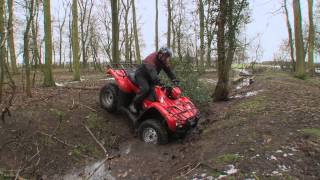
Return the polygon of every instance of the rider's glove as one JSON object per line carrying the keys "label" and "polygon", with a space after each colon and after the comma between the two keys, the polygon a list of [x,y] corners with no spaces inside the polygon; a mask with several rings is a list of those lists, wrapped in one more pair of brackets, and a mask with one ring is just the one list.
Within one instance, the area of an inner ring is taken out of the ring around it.
{"label": "rider's glove", "polygon": [[157,85],[161,85],[161,82],[159,78],[158,78],[154,80],[154,84]]}
{"label": "rider's glove", "polygon": [[176,86],[178,86],[180,82],[179,80],[175,79],[173,81],[172,79],[172,83]]}

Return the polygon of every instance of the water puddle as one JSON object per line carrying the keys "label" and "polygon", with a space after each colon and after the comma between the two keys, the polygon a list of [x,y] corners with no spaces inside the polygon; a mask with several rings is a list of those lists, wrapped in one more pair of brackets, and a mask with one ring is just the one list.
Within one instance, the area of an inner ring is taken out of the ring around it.
{"label": "water puddle", "polygon": [[217,84],[217,80],[208,78],[203,78],[198,80],[204,83],[213,84]]}
{"label": "water puddle", "polygon": [[108,163],[103,160],[87,165],[82,170],[78,170],[70,172],[70,173],[63,176],[56,176],[52,178],[54,179],[73,180],[82,180],[86,179],[91,180],[115,180],[116,178],[111,175],[111,171],[109,170],[108,169],[107,164]]}
{"label": "water puddle", "polygon": [[247,78],[245,79],[239,83],[236,87],[236,90],[239,90],[245,87],[247,87],[251,85],[253,80],[251,78]]}
{"label": "water puddle", "polygon": [[242,98],[246,98],[250,97],[255,96],[264,91],[265,90],[256,90],[258,91],[253,91],[247,92],[244,94],[238,94],[234,96],[230,97],[232,98],[241,99]]}

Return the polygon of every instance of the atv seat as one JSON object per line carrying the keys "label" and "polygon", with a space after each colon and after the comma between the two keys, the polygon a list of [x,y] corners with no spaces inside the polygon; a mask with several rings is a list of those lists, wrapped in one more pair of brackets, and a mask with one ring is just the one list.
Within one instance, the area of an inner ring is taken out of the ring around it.
{"label": "atv seat", "polygon": [[126,70],[126,74],[127,74],[129,80],[136,86],[137,86],[137,82],[135,76],[135,71],[130,71]]}

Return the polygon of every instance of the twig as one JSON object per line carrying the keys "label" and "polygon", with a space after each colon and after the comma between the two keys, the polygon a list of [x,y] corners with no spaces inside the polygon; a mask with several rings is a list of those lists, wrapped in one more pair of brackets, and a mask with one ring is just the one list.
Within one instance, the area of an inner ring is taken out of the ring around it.
{"label": "twig", "polygon": [[19,174],[25,170],[30,162],[36,157],[39,156],[40,152],[39,148],[38,147],[37,145],[37,152],[23,164],[26,164],[22,166],[21,165],[17,172],[15,178],[15,180],[20,179],[20,178]]}
{"label": "twig", "polygon": [[98,111],[90,107],[79,102],[79,106],[80,105],[87,108],[92,111],[95,112],[96,112]]}
{"label": "twig", "polygon": [[115,157],[119,157],[120,155],[121,154],[116,154],[118,155],[115,155],[111,157],[107,156],[96,168],[91,172],[93,173],[89,173],[89,176],[85,179],[88,180],[100,169],[100,168],[106,161],[114,159]]}
{"label": "twig", "polygon": [[101,148],[104,152],[105,156],[108,157],[107,151],[106,150],[103,145],[99,142],[90,129],[84,124],[83,125],[92,137],[95,141]]}
{"label": "twig", "polygon": [[98,87],[76,87],[64,86],[60,86],[58,87],[62,89],[77,90],[88,90],[91,91],[89,90],[95,91],[101,89]]}
{"label": "twig", "polygon": [[61,143],[65,145],[73,148],[77,148],[77,146],[69,144],[68,143],[63,141],[64,140],[61,140],[56,137],[52,135],[47,134],[43,132],[39,132],[41,135],[48,136],[48,137],[53,139],[56,140],[56,141]]}
{"label": "twig", "polygon": [[190,173],[196,169],[197,167],[198,169],[198,166],[202,163],[198,162],[200,163],[196,163],[198,164],[193,168],[183,175],[184,176],[188,175]]}
{"label": "twig", "polygon": [[15,176],[15,180],[17,180],[19,177],[19,175],[21,171],[21,167],[20,167],[17,172]]}

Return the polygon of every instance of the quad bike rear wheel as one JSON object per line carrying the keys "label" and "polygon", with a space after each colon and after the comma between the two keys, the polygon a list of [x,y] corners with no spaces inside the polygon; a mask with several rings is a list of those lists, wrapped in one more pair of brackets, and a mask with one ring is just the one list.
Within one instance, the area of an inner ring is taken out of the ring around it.
{"label": "quad bike rear wheel", "polygon": [[161,145],[169,143],[168,142],[168,133],[166,129],[160,122],[160,120],[152,119],[147,119],[149,120],[146,120],[139,126],[139,130],[138,130],[141,140],[149,144],[161,144]]}
{"label": "quad bike rear wheel", "polygon": [[117,111],[118,95],[119,90],[117,86],[113,83],[107,83],[100,91],[100,97],[99,95],[100,103],[101,107],[105,109],[109,112],[113,113]]}

